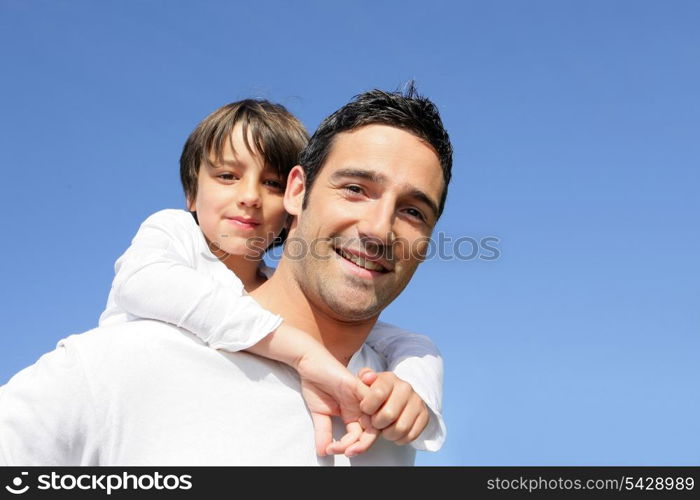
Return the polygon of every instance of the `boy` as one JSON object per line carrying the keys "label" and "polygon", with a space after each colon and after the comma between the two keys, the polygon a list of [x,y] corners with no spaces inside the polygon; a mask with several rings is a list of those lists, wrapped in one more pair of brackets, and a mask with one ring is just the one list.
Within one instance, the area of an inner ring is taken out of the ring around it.
{"label": "boy", "polygon": [[[360,383],[354,396],[338,390],[340,380],[347,379],[349,371],[310,336],[285,324],[281,318],[263,309],[245,292],[255,290],[272,272],[261,260],[265,249],[283,241],[287,218],[282,199],[287,175],[309,137],[301,124],[284,107],[264,101],[246,100],[223,106],[203,120],[186,141],[180,161],[181,177],[189,211],[165,210],[152,215],[142,224],[130,247],[114,266],[116,274],[106,309],[100,318],[100,326],[142,318],[161,320],[189,330],[213,348],[235,351],[244,350],[290,364],[304,352],[316,352],[316,378],[302,376],[303,393],[317,430],[317,454],[342,453],[351,456],[366,451],[381,430],[384,437],[401,445],[410,442],[418,449],[438,450],[444,438],[444,427],[440,413],[442,362],[434,345],[428,339],[379,322],[367,342],[385,358],[395,373],[364,371],[359,376],[372,390]],[[332,444],[325,420],[338,413],[346,420],[348,433],[338,442]],[[248,332],[246,338],[233,331]]]}

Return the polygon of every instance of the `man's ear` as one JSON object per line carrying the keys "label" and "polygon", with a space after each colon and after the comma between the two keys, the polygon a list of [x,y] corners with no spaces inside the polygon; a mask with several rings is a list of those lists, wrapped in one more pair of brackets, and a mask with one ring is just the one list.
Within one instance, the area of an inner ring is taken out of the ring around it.
{"label": "man's ear", "polygon": [[305,175],[302,167],[297,165],[289,172],[284,198],[284,206],[286,211],[293,216],[297,216],[301,213],[305,192]]}

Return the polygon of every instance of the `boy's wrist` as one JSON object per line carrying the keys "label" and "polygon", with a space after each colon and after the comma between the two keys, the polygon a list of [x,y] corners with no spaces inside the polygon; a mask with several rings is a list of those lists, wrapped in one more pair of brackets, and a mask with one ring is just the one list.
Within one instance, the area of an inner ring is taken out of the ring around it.
{"label": "boy's wrist", "polygon": [[312,364],[309,359],[321,359],[325,354],[330,355],[323,345],[309,334],[282,322],[279,327],[263,338],[256,344],[247,349],[248,351],[286,364],[299,371],[300,367],[307,367]]}
{"label": "boy's wrist", "polygon": [[[292,365],[302,377],[317,378],[321,376],[330,376],[333,372],[346,374],[344,372],[351,373],[321,344],[317,342],[317,345],[309,344],[305,352],[301,353],[295,361],[295,365]],[[325,373],[318,373],[320,371]]]}

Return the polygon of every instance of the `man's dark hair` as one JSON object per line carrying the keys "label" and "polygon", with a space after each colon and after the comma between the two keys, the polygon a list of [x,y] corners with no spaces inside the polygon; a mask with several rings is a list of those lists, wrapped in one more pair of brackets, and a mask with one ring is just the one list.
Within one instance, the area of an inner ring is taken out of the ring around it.
{"label": "man's dark hair", "polygon": [[327,158],[337,134],[372,124],[382,124],[406,130],[429,144],[436,152],[443,170],[444,187],[438,207],[438,216],[443,212],[448,185],[451,178],[452,158],[452,147],[447,133],[444,128],[436,106],[427,98],[419,95],[413,82],[409,82],[403,91],[388,92],[376,89],[357,95],[347,104],[326,118],[320,125],[300,154],[299,162],[305,173],[305,196],[303,207],[307,204],[309,194],[316,178]]}

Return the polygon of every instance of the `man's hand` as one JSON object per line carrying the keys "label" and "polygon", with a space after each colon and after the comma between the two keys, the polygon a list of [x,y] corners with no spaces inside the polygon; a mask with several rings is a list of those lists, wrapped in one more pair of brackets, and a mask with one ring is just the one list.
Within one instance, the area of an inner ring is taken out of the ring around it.
{"label": "man's hand", "polygon": [[[370,386],[369,393],[361,401],[360,408],[364,414],[371,416],[371,427],[381,430],[381,436],[399,445],[404,445],[416,439],[426,427],[429,421],[429,412],[424,402],[407,382],[400,379],[391,372],[385,372],[377,373],[368,368],[363,368],[358,374],[359,379]],[[355,451],[350,447],[349,452]],[[366,420],[362,420],[367,425]]]}

